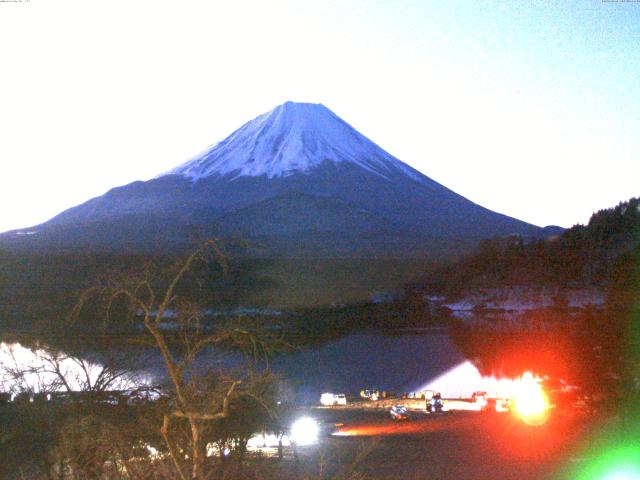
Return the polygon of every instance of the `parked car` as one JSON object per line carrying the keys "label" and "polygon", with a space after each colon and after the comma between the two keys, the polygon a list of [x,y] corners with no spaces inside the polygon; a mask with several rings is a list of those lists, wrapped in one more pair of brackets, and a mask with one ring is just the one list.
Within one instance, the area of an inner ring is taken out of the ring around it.
{"label": "parked car", "polygon": [[511,403],[510,399],[504,398],[498,398],[497,400],[496,398],[496,403],[495,408],[496,412],[507,412],[511,410]]}
{"label": "parked car", "polygon": [[337,394],[335,395],[334,396],[334,404],[337,405],[346,405],[347,403],[345,394]]}
{"label": "parked car", "polygon": [[385,397],[384,392],[383,390],[382,395],[379,390],[375,389],[368,389],[364,390],[360,390],[360,397],[364,399],[368,399],[373,401],[377,401],[380,397]]}
{"label": "parked car", "polygon": [[409,414],[406,407],[402,405],[395,405],[391,407],[390,412],[391,418],[396,421],[407,420],[409,419]]}
{"label": "parked car", "polygon": [[479,406],[480,410],[486,410],[488,403],[488,395],[486,391],[474,391],[471,397],[471,400]]}
{"label": "parked car", "polygon": [[328,392],[322,394],[320,400],[321,405],[326,406],[330,406],[334,404],[334,394],[332,393],[328,393]]}
{"label": "parked car", "polygon": [[439,392],[435,392],[431,397],[431,398],[426,400],[426,411],[430,413],[442,413],[444,410],[444,403]]}
{"label": "parked car", "polygon": [[345,394],[323,393],[320,400],[321,405],[325,406],[340,405],[346,405],[347,403]]}
{"label": "parked car", "polygon": [[472,401],[478,405],[481,411],[486,412],[505,412],[510,410],[510,403],[508,399],[491,396],[488,395],[487,392],[482,391],[478,391],[473,393],[472,397]]}

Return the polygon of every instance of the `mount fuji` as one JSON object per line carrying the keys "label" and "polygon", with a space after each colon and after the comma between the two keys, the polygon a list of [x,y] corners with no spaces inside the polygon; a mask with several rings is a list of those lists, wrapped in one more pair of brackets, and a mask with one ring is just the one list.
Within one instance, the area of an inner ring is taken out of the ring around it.
{"label": "mount fuji", "polygon": [[183,164],[146,182],[139,181],[117,188],[61,213],[44,224],[0,236],[0,243],[29,249],[65,251],[167,252],[189,247],[193,231],[201,235],[238,236],[259,247],[260,254],[278,258],[321,258],[420,257],[462,253],[473,247],[480,239],[514,234],[530,237],[545,237],[548,232],[544,229],[489,210],[466,199],[395,158],[361,134],[323,105],[287,102],[245,124],[225,139]]}

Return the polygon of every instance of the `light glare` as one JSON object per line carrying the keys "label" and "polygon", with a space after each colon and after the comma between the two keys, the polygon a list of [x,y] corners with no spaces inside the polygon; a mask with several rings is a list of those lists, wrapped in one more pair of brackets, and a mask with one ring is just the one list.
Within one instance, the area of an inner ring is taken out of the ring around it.
{"label": "light glare", "polygon": [[302,417],[294,423],[291,429],[291,434],[290,439],[299,446],[311,445],[317,443],[319,430],[317,422],[311,418],[307,417]]}
{"label": "light glare", "polygon": [[524,422],[530,425],[540,425],[546,422],[548,415],[549,404],[548,399],[538,379],[534,378],[530,372],[526,372],[516,383],[515,388],[515,394],[513,403],[515,412]]}

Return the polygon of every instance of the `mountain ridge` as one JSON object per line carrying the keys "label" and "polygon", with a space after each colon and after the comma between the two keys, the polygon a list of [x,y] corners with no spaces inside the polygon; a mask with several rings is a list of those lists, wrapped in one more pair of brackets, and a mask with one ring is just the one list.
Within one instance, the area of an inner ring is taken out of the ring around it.
{"label": "mountain ridge", "polygon": [[[38,226],[0,235],[0,244],[39,249],[47,248],[73,250],[74,246],[103,251],[139,250],[152,251],[157,244],[184,249],[189,231],[196,230],[205,235],[215,234],[234,235],[236,228],[244,230],[250,242],[256,238],[267,244],[277,245],[278,255],[286,255],[290,244],[296,256],[356,257],[364,255],[395,257],[414,257],[440,255],[443,247],[458,254],[468,251],[469,245],[482,239],[515,235],[527,237],[547,237],[549,232],[541,228],[484,208],[424,175],[389,154],[321,104],[287,102],[247,122],[222,141],[208,148],[200,155],[149,181],[138,181],[111,189],[107,193],[67,210]],[[168,232],[162,242],[157,242],[163,228]],[[323,237],[322,242],[313,237],[313,232]],[[34,232],[29,235],[15,235],[25,231]],[[307,238],[308,248],[299,240]],[[295,191],[307,195],[295,197]]]}

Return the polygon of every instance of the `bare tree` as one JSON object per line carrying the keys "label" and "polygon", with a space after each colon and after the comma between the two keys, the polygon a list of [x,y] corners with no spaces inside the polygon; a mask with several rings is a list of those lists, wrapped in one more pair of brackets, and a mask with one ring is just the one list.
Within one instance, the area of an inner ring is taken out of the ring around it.
{"label": "bare tree", "polygon": [[[250,397],[269,412],[272,408],[264,398],[264,390],[259,391],[253,388],[256,384],[256,372],[251,368],[231,373],[222,369],[215,370],[216,362],[212,361],[204,372],[198,370],[198,358],[204,352],[215,352],[222,348],[241,348],[254,363],[267,356],[268,350],[255,332],[240,326],[211,329],[203,323],[204,309],[189,299],[184,284],[194,281],[196,267],[216,262],[223,274],[228,270],[227,259],[216,240],[209,240],[177,265],[165,287],[158,287],[159,282],[146,271],[142,276],[128,276],[119,284],[93,288],[84,292],[71,317],[78,318],[84,306],[97,299],[106,299],[106,317],[109,324],[114,311],[125,302],[134,321],[141,323],[162,357],[166,373],[172,389],[171,407],[164,414],[160,431],[178,476],[182,480],[211,478],[203,472],[207,454],[207,428],[229,418],[231,402]],[[182,425],[186,425],[189,439],[187,452],[179,439]],[[273,380],[267,371],[264,379]]]}
{"label": "bare tree", "polygon": [[76,354],[71,354],[47,345],[38,345],[32,348],[25,347],[20,344],[2,347],[0,362],[0,383],[5,391],[30,394],[41,393],[49,393],[62,391],[71,392],[103,392],[117,388],[122,389],[133,388],[139,384],[137,376],[130,367],[111,361],[106,361],[102,363],[92,362]]}

